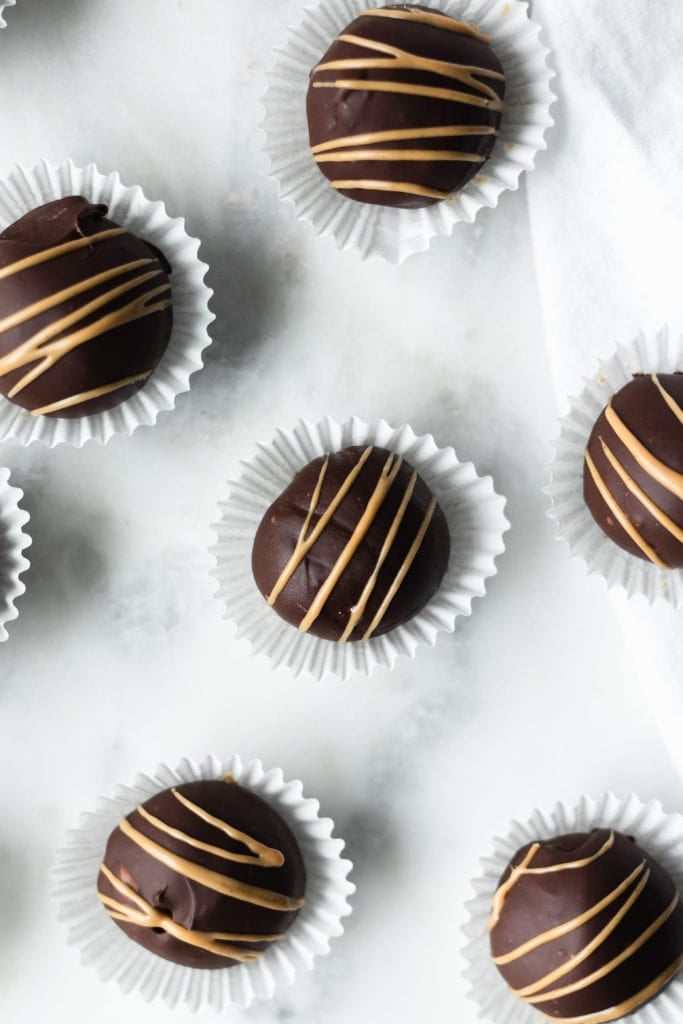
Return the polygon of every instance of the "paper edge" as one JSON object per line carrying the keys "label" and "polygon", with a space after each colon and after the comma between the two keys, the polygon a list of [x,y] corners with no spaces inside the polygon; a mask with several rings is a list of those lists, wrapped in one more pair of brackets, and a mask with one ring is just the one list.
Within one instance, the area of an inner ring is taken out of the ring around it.
{"label": "paper edge", "polygon": [[11,471],[5,467],[0,467],[0,520],[6,530],[4,539],[10,543],[4,553],[7,563],[6,575],[7,579],[7,592],[3,595],[6,605],[4,612],[0,612],[0,643],[7,641],[9,635],[7,625],[16,620],[19,614],[16,602],[26,591],[26,583],[20,578],[30,569],[30,562],[24,553],[32,543],[32,539],[25,529],[29,524],[30,516],[21,504],[25,494],[22,489],[11,484]]}

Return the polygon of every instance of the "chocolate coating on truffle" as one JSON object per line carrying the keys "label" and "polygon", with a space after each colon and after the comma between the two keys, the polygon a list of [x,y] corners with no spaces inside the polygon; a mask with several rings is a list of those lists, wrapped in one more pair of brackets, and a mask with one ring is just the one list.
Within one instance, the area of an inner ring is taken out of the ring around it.
{"label": "chocolate coating on truffle", "polygon": [[34,414],[69,418],[101,412],[122,403],[142,387],[162,357],[170,337],[172,322],[169,274],[172,270],[160,251],[105,217],[107,206],[91,204],[81,196],[70,196],[34,209],[0,234],[0,393]]}
{"label": "chocolate coating on truffle", "polygon": [[671,980],[683,963],[683,909],[675,884],[667,872],[628,836],[605,829],[596,829],[589,833],[578,833],[529,844],[518,851],[499,881],[489,924],[492,959],[513,993],[548,1017],[577,1024],[599,1024],[624,1017],[655,996]]}
{"label": "chocolate coating on truffle", "polygon": [[446,520],[431,491],[410,464],[384,448],[355,446],[320,457],[308,464],[268,509],[256,533],[251,563],[257,586],[274,610],[301,630],[332,641],[363,640],[385,633],[414,616],[436,592],[446,571],[450,552],[450,539]]}
{"label": "chocolate coating on truffle", "polygon": [[270,944],[282,938],[304,902],[305,870],[298,844],[285,821],[261,798],[229,779],[185,783],[153,796],[124,819],[109,837],[98,880],[98,896],[115,923],[131,938],[158,956],[189,967],[220,968],[258,959]]}
{"label": "chocolate coating on truffle", "polygon": [[612,397],[595,424],[588,443],[584,466],[584,496],[586,504],[596,522],[608,537],[631,554],[650,561],[664,569],[683,567],[683,373],[637,376]]}
{"label": "chocolate coating on truffle", "polygon": [[349,198],[369,203],[408,208],[426,207],[442,200],[466,184],[488,158],[494,146],[501,115],[505,85],[503,69],[486,36],[473,26],[421,5],[392,5],[365,11],[343,31],[313,69],[307,97],[309,136],[314,160],[335,189]]}

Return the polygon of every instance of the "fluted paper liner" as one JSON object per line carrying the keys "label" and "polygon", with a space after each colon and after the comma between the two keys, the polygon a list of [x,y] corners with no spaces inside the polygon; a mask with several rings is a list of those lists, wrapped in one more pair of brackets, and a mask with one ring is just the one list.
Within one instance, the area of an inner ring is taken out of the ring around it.
{"label": "fluted paper liner", "polygon": [[17,618],[18,612],[15,602],[27,589],[21,579],[22,574],[29,568],[29,562],[22,552],[31,544],[31,539],[23,529],[29,521],[29,514],[19,505],[23,495],[22,490],[9,484],[10,472],[7,468],[0,468],[0,643],[8,639],[7,624]]}
{"label": "fluted paper liner", "polygon": [[113,435],[130,435],[140,425],[154,425],[160,412],[173,409],[177,396],[189,389],[191,375],[203,366],[202,352],[210,342],[207,328],[213,318],[208,308],[211,291],[203,282],[208,266],[198,259],[199,242],[186,233],[183,218],[170,218],[162,201],[149,201],[138,186],[124,186],[117,173],[102,174],[93,163],[79,169],[70,160],[56,167],[45,161],[30,169],[18,165],[0,180],[0,231],[31,210],[54,199],[70,195],[82,195],[94,203],[104,203],[109,207],[108,217],[159,248],[172,266],[171,282],[174,323],[169,344],[159,364],[141,390],[120,405],[99,414],[72,419],[35,416],[0,396],[0,442],[12,436],[25,445],[38,440],[51,448],[63,442],[79,447],[91,439],[105,444]]}
{"label": "fluted paper liner", "polygon": [[670,373],[683,370],[683,338],[674,336],[666,327],[650,337],[641,332],[629,343],[621,345],[609,359],[601,362],[594,376],[586,380],[582,392],[570,400],[570,411],[561,421],[561,432],[554,444],[556,455],[549,468],[552,480],[545,489],[552,502],[548,514],[557,524],[557,537],[569,544],[572,556],[579,558],[586,564],[589,573],[601,576],[610,588],[622,588],[629,598],[642,594],[651,605],[657,599],[665,601],[675,608],[683,606],[683,571],[662,569],[623,550],[606,536],[594,521],[583,500],[583,465],[585,448],[595,422],[613,394],[626,384],[638,373]]}
{"label": "fluted paper liner", "polygon": [[[298,971],[313,969],[314,957],[328,954],[330,939],[343,933],[342,918],[352,912],[348,900],[356,888],[347,878],[353,864],[341,857],[344,841],[332,837],[333,821],[319,816],[319,801],[303,797],[301,781],[286,782],[279,767],[266,772],[258,759],[243,763],[236,754],[222,760],[209,755],[200,765],[185,757],[174,770],[161,764],[153,776],[138,775],[132,787],[118,786],[115,798],[100,798],[96,812],[82,815],[80,828],[67,834],[67,845],[57,853],[56,864],[52,871],[60,919],[69,926],[69,942],[79,948],[83,964],[93,967],[103,981],[115,980],[125,992],[138,991],[147,1002],[160,998],[172,1008],[180,1006],[193,1011],[208,1006],[220,1011],[232,1004],[247,1008],[255,998],[270,998],[278,987],[292,983]],[[181,966],[159,958],[127,937],[108,916],[97,896],[97,879],[108,837],[124,816],[155,794],[178,784],[205,779],[219,779],[229,775],[266,801],[288,823],[300,847],[307,873],[305,904],[283,939],[271,945],[257,961],[214,971]]]}
{"label": "fluted paper liner", "polygon": [[[218,540],[211,550],[217,562],[213,574],[220,583],[217,597],[226,604],[226,617],[237,623],[238,635],[249,640],[254,654],[265,654],[274,666],[287,665],[295,675],[307,673],[320,680],[328,673],[345,678],[355,670],[369,675],[377,665],[391,667],[399,656],[414,657],[419,644],[433,646],[440,631],[453,632],[457,616],[471,614],[472,600],[485,594],[486,579],[496,574],[495,558],[504,550],[503,534],[510,526],[504,514],[505,499],[496,493],[491,477],[479,477],[472,463],[460,463],[453,448],[439,448],[431,435],[417,436],[409,425],[395,428],[383,421],[370,425],[355,417],[341,424],[328,417],[316,425],[300,420],[292,431],[278,430],[271,444],[259,444],[256,456],[244,463],[240,478],[230,483],[230,496],[219,504],[220,518],[213,528]],[[436,496],[448,523],[451,540],[450,564],[440,588],[423,609],[409,621],[387,633],[364,641],[337,643],[302,633],[270,609],[254,582],[251,567],[251,551],[256,530],[266,510],[306,464],[324,453],[340,451],[348,446],[374,444],[403,456],[418,472]]]}
{"label": "fluted paper liner", "polygon": [[4,0],[4,2],[0,2],[0,29],[7,27],[6,22],[3,16],[5,10],[10,7],[14,6],[17,0]]}
{"label": "fluted paper liner", "polygon": [[499,136],[490,157],[466,186],[441,203],[417,210],[402,210],[352,201],[335,191],[316,165],[310,152],[305,106],[309,74],[337,35],[363,11],[374,5],[364,0],[325,0],[306,10],[300,24],[291,30],[286,44],[278,50],[263,103],[267,112],[263,124],[271,176],[277,180],[281,198],[293,204],[298,218],[309,222],[319,236],[332,237],[339,249],[356,249],[363,258],[382,258],[398,264],[411,254],[426,250],[435,235],[450,235],[458,222],[472,222],[482,207],[495,207],[503,191],[517,189],[522,172],[533,168],[538,151],[546,148],[544,132],[554,123],[549,110],[555,98],[549,84],[554,74],[547,65],[548,49],[539,41],[540,27],[529,18],[527,4],[521,0],[430,0],[429,6],[462,21],[472,22],[491,37],[491,44],[503,66],[507,79],[505,102]]}
{"label": "fluted paper liner", "polygon": [[[464,974],[469,984],[469,995],[478,1005],[479,1017],[493,1024],[538,1024],[545,1019],[538,1010],[514,997],[491,960],[487,926],[494,894],[501,875],[515,852],[527,843],[569,833],[589,831],[594,828],[613,829],[629,835],[670,873],[679,890],[683,892],[683,816],[678,813],[666,814],[658,800],[644,803],[633,793],[621,799],[610,792],[598,801],[583,795],[574,807],[560,801],[548,813],[537,809],[526,822],[512,821],[507,836],[493,839],[493,852],[481,860],[481,874],[471,882],[476,895],[466,905],[470,918],[462,929],[469,940],[463,951],[467,966]],[[655,999],[627,1017],[632,1024],[679,1024],[683,1016],[683,975],[679,974]]]}

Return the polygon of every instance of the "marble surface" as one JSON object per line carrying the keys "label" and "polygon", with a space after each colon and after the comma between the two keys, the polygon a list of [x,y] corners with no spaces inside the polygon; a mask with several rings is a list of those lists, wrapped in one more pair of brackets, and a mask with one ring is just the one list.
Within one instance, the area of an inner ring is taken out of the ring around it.
{"label": "marble surface", "polygon": [[[511,817],[577,794],[633,791],[681,809],[680,778],[665,749],[644,668],[626,652],[618,616],[600,581],[589,577],[554,539],[542,492],[559,407],[548,349],[532,239],[528,185],[404,266],[366,263],[319,240],[279,202],[260,153],[258,98],[272,50],[304,6],[295,0],[19,0],[0,35],[2,168],[39,159],[93,161],[166,203],[202,241],[217,318],[205,367],[174,411],[132,437],[80,450],[4,445],[0,458],[24,491],[33,543],[20,614],[0,652],[0,751],[2,756],[0,858],[0,1018],[8,1022],[162,1022],[191,1016],[102,985],[67,945],[50,898],[49,866],[65,832],[102,795],[160,762],[234,751],[301,779],[345,840],[358,890],[345,934],[315,969],[266,1003],[222,1015],[231,1021],[402,1022],[477,1019],[460,976],[459,929],[478,860]],[[312,684],[254,659],[222,619],[207,552],[217,503],[241,458],[278,426],[326,414],[408,422],[492,475],[507,500],[512,529],[487,595],[449,637],[390,672]],[[543,182],[552,169],[553,134],[533,176]],[[194,1019],[210,1023],[217,1015],[204,1009]]]}

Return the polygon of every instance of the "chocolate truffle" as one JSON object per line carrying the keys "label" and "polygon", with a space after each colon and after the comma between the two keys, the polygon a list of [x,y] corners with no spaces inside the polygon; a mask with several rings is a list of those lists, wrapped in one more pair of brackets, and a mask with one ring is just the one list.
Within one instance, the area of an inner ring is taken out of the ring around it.
{"label": "chocolate truffle", "polygon": [[638,375],[613,396],[593,427],[585,455],[584,470],[584,500],[595,521],[609,538],[631,554],[647,560],[664,569],[683,568],[683,373]]}
{"label": "chocolate truffle", "polygon": [[258,959],[270,944],[282,939],[304,902],[305,869],[297,842],[285,821],[261,798],[230,779],[190,782],[158,793],[128,815],[110,835],[98,880],[98,896],[110,916],[129,937],[157,955],[179,964],[200,968],[223,968]]}
{"label": "chocolate truffle", "polygon": [[393,5],[366,10],[340,34],[311,73],[307,104],[310,145],[315,162],[334,188],[351,199],[393,207],[412,208],[428,206],[445,199],[468,182],[491,154],[500,122],[505,86],[503,69],[486,36],[475,27],[422,5]]}
{"label": "chocolate truffle", "polygon": [[604,828],[528,844],[516,853],[500,879],[489,924],[492,959],[514,995],[548,1017],[577,1024],[599,1024],[628,1015],[657,994],[671,980],[683,963],[683,910],[677,888],[667,872],[629,837]]}
{"label": "chocolate truffle", "polygon": [[167,348],[172,326],[169,265],[160,251],[106,217],[107,206],[92,204],[79,195],[58,199],[34,210],[0,233],[0,393],[33,414],[69,418],[98,413],[122,403],[142,387]]}
{"label": "chocolate truffle", "polygon": [[253,575],[260,592],[280,616],[304,632],[334,641],[365,640],[391,630],[419,612],[437,590],[446,571],[451,550],[447,522],[431,491],[410,464],[385,448],[356,446],[317,458],[307,465],[267,510],[256,533],[252,556]]}

